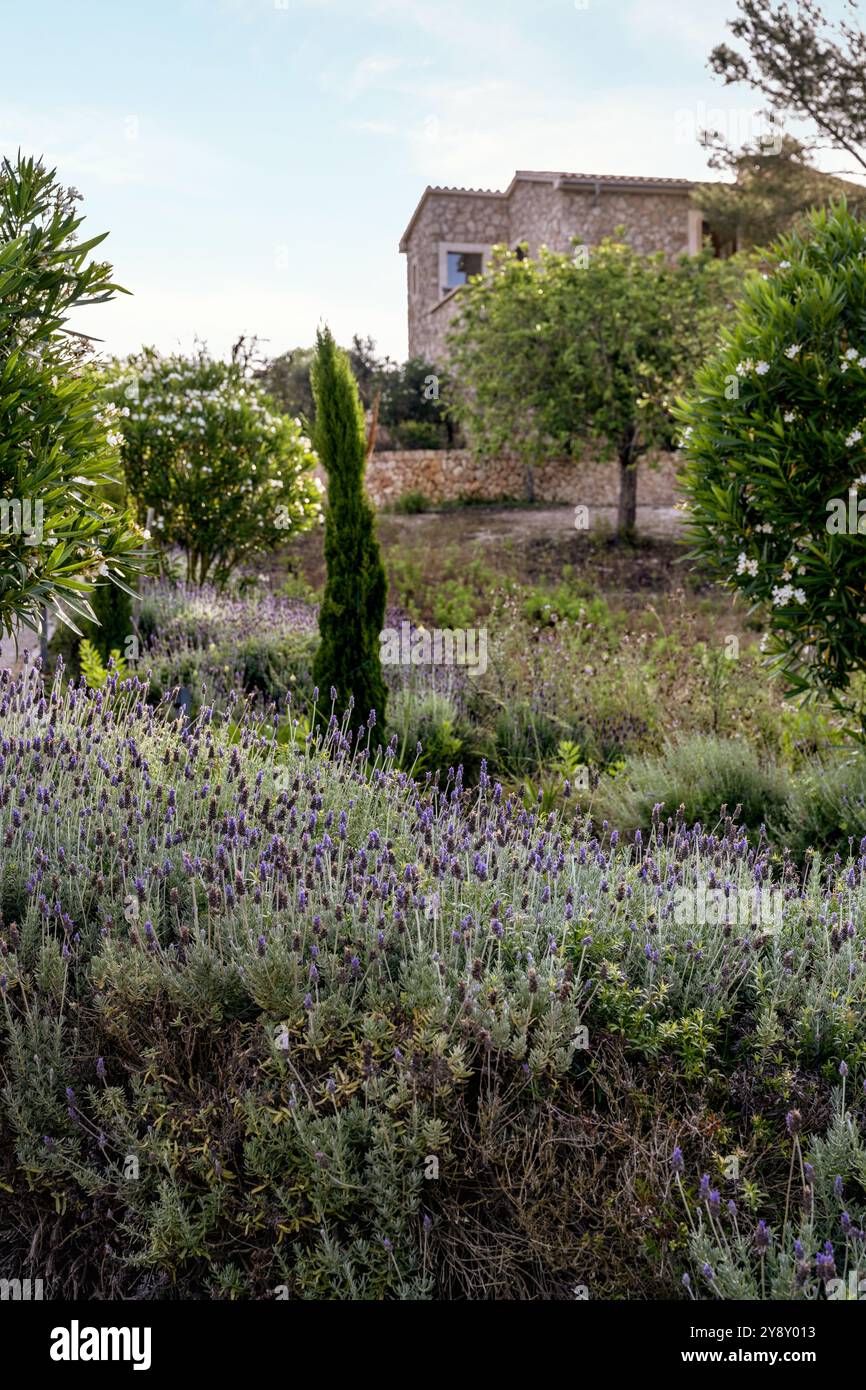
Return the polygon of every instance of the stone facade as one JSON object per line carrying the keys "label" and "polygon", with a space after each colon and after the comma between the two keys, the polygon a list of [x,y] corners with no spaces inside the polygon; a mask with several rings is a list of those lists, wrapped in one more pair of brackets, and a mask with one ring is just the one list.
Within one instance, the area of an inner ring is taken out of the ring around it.
{"label": "stone facade", "polygon": [[[480,460],[468,450],[376,451],[369,459],[366,472],[366,489],[376,507],[392,506],[409,493],[423,493],[433,504],[467,498],[492,501],[507,498],[524,498],[526,493],[525,472],[520,460],[513,457]],[[619,492],[619,469],[617,461],[599,462],[591,458],[578,462],[566,460],[540,463],[534,467],[534,493],[537,501],[601,507],[616,506]],[[638,504],[644,507],[672,507],[676,500],[677,455],[661,453],[641,461],[638,472]]]}
{"label": "stone facade", "polygon": [[518,171],[506,192],[427,187],[399,246],[407,258],[409,354],[433,362],[447,363],[445,335],[459,302],[459,289],[448,287],[447,251],[480,254],[485,263],[493,246],[527,244],[532,257],[543,244],[556,251],[571,251],[574,238],[590,247],[623,226],[627,240],[642,254],[663,250],[672,258],[684,252],[695,253],[700,249],[704,219],[689,201],[694,184],[683,180],[610,177]]}

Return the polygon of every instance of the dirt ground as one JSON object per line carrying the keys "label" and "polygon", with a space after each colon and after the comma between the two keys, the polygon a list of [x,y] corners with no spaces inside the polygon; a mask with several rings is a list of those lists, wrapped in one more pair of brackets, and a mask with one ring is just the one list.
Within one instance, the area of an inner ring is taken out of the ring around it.
{"label": "dirt ground", "polygon": [[[567,565],[578,575],[584,570],[591,572],[602,589],[629,592],[663,592],[688,582],[692,588],[704,586],[685,561],[681,514],[673,509],[637,508],[637,544],[625,547],[615,541],[615,508],[593,508],[593,530],[575,531],[572,507],[516,507],[475,505],[410,515],[379,512],[377,519],[378,534],[386,563],[399,553],[423,564],[426,556],[432,578],[448,555],[453,573],[455,557],[464,557],[467,567],[479,559],[502,573],[528,583],[557,583]],[[293,540],[269,567],[275,581],[289,569],[317,589],[325,582],[322,527]]]}

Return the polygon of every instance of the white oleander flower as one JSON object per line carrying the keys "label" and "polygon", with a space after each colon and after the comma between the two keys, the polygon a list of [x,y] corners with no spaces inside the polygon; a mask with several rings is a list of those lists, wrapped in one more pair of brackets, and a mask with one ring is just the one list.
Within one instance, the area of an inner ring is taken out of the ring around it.
{"label": "white oleander flower", "polygon": [[783,420],[787,423],[793,422],[795,418],[795,413],[792,411],[786,411],[783,416]]}
{"label": "white oleander flower", "polygon": [[792,360],[798,355],[801,350],[802,346],[801,344],[790,344],[785,350],[785,356]]}
{"label": "white oleander flower", "polygon": [[770,369],[770,364],[763,360],[759,360],[755,368],[757,375],[764,375],[768,373]]}
{"label": "white oleander flower", "polygon": [[862,433],[859,429],[855,429],[849,434],[845,440],[845,445],[848,447],[852,447],[862,439]]}
{"label": "white oleander flower", "polygon": [[772,590],[772,601],[774,606],[783,607],[787,606],[792,599],[799,604],[803,605],[806,601],[806,595],[802,588],[795,589],[788,583],[781,586],[774,586]]}

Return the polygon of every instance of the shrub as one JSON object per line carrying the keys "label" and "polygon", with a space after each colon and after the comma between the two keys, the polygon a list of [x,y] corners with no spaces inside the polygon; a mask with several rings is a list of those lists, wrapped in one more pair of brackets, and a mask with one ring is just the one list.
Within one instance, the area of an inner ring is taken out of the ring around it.
{"label": "shrub", "polygon": [[446,429],[443,423],[432,420],[416,420],[408,419],[392,427],[392,433],[396,435],[396,443],[399,448],[409,450],[427,450],[445,448],[447,441]]}
{"label": "shrub", "polygon": [[866,668],[866,631],[862,619],[863,545],[858,496],[866,478],[866,228],[842,204],[811,214],[804,229],[783,237],[771,248],[772,275],[749,279],[732,327],[723,334],[723,347],[698,371],[694,395],[681,412],[689,455],[684,480],[691,509],[690,524],[695,551],[724,583],[741,593],[752,607],[768,614],[767,650],[795,693],[820,692],[861,717],[862,691],[850,689],[851,676]]}
{"label": "shrub", "polygon": [[477,758],[473,758],[471,731],[453,696],[426,685],[406,684],[390,697],[389,730],[397,736],[396,755],[399,765],[413,772],[416,777],[424,773],[440,773],[443,781],[450,768],[453,776],[458,766],[462,768],[464,777],[469,778],[477,768]]}
{"label": "shrub", "polygon": [[785,804],[773,827],[778,841],[788,846],[793,854],[801,858],[810,848],[820,851],[843,849],[846,839],[859,839],[866,821],[866,758],[862,753],[854,756],[837,755],[834,759],[814,759],[806,763],[793,783]]}
{"label": "shrub", "polygon": [[425,513],[431,509],[431,504],[426,494],[420,491],[411,491],[401,495],[394,504],[392,510],[398,514],[409,515]]}
{"label": "shrub", "polygon": [[125,660],[118,648],[112,649],[104,661],[98,648],[86,638],[80,641],[78,656],[82,676],[87,685],[94,689],[102,688],[107,682],[111,669],[115,670],[119,679],[124,679],[127,673]]}
{"label": "shrub", "polygon": [[614,778],[602,778],[592,804],[594,815],[622,828],[650,828],[655,805],[661,804],[666,815],[673,815],[681,805],[687,825],[698,821],[709,828],[719,822],[724,806],[730,814],[739,806],[744,824],[753,832],[770,821],[777,821],[784,812],[788,788],[783,774],[745,742],[733,739],[718,739],[710,735],[694,735],[668,747],[661,756],[640,756],[629,759],[624,770]]}
{"label": "shrub", "polygon": [[153,694],[157,695],[182,685],[190,691],[194,712],[201,701],[225,707],[235,693],[285,708],[287,696],[303,710],[312,703],[313,684],[312,667],[317,644],[317,610],[315,605],[261,590],[253,594],[237,594],[207,586],[198,587],[161,582],[144,588],[137,626],[144,644],[140,669],[151,674]]}
{"label": "shrub", "polygon": [[320,642],[315,663],[315,679],[326,700],[328,693],[340,712],[351,707],[353,726],[366,721],[371,711],[384,724],[386,696],[380,658],[380,638],[385,614],[387,579],[380,555],[373,510],[363,488],[367,454],[363,414],[356,385],[345,354],[338,349],[329,330],[319,331],[317,354],[313,370],[313,387],[316,406],[315,443],[328,479],[325,537],[326,585],[319,616]]}
{"label": "shrub", "polygon": [[111,583],[103,583],[95,588],[91,602],[96,622],[100,625],[91,633],[91,640],[104,661],[114,652],[129,653],[128,640],[133,634],[133,603],[129,591]]}
{"label": "shrub", "polygon": [[129,516],[98,495],[102,478],[117,465],[115,427],[87,369],[87,343],[65,327],[77,308],[109,301],[117,291],[109,264],[87,259],[106,234],[80,242],[75,239],[83,220],[74,210],[78,194],[59,185],[54,171],[19,154],[17,160],[0,163],[0,509],[0,630],[11,634],[19,622],[38,629],[45,606],[63,623],[73,625],[94,619],[89,597],[100,575],[122,584],[136,563],[142,537]]}
{"label": "shrub", "polygon": [[154,535],[162,546],[180,546],[186,553],[186,580],[224,584],[239,565],[285,541],[288,536],[309,527],[320,515],[320,485],[313,474],[314,455],[297,422],[281,415],[238,363],[214,360],[202,349],[191,356],[163,356],[150,348],[112,365],[107,394],[123,411],[121,426],[123,434],[122,456],[129,489],[142,521],[152,514]]}
{"label": "shrub", "polygon": [[[375,759],[333,726],[324,738],[277,743],[270,719],[230,722],[207,708],[184,727],[145,705],[141,683],[110,676],[103,691],[43,686],[33,672],[2,675],[0,1033],[3,1080],[0,1138],[0,1260],[26,1276],[50,1267],[53,1296],[175,1297],[426,1298],[447,1293],[571,1297],[606,1248],[619,1288],[675,1292],[669,1249],[681,1223],[657,1163],[680,1123],[691,1136],[690,1161],[745,1139],[763,1185],[775,1179],[775,1156],[755,1151],[756,1126],[744,1115],[741,1133],[702,1106],[716,1075],[721,1106],[730,1107],[729,1073],[762,1046],[785,1087],[795,1086],[801,1057],[835,1069],[841,1054],[862,1067],[866,985],[858,936],[836,924],[861,918],[866,902],[863,855],[798,876],[729,820],[719,832],[655,823],[644,843],[596,839],[584,816],[545,816],[504,795],[482,771],[478,794],[418,788],[385,752]],[[743,901],[780,890],[785,907],[776,932],[677,918],[677,892],[713,875]],[[835,1169],[853,1188],[863,1169]]]}
{"label": "shrub", "polygon": [[783,1214],[777,1228],[763,1218],[756,1222],[730,1198],[723,1206],[718,1188],[713,1188],[708,1174],[702,1178],[696,1204],[686,1195],[678,1172],[676,1180],[684,1199],[689,1225],[688,1248],[695,1280],[685,1273],[683,1283],[693,1297],[744,1301],[767,1300],[772,1301],[861,1298],[862,1254],[866,1208],[863,1198],[863,1179],[866,1172],[866,1148],[862,1119],[846,1107],[844,1086],[833,1095],[833,1116],[826,1135],[802,1145],[800,1135],[802,1117],[797,1109],[787,1112],[788,1138],[792,1152]]}

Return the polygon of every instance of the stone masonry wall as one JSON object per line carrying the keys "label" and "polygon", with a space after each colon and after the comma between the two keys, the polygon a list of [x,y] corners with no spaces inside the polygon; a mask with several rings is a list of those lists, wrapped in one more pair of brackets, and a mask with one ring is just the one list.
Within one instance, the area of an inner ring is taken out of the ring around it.
{"label": "stone masonry wall", "polygon": [[429,310],[442,302],[439,265],[439,248],[441,243],[469,243],[489,246],[509,240],[508,204],[499,194],[479,193],[433,194],[427,199],[412,233],[407,259],[410,355],[433,361],[443,356],[445,319],[434,322]]}
{"label": "stone masonry wall", "polygon": [[[407,450],[374,452],[368,463],[366,477],[367,492],[377,507],[391,506],[408,493],[422,493],[433,503],[463,499],[525,498],[525,475],[522,463],[512,456],[480,461],[468,450]],[[619,491],[619,469],[616,461],[600,462],[589,459],[580,462],[556,461],[535,465],[534,474],[536,501],[603,507],[616,505]],[[658,466],[653,467],[649,456],[640,462],[638,475],[638,505],[653,507],[672,507],[676,500],[677,455],[661,453],[654,456]]]}

